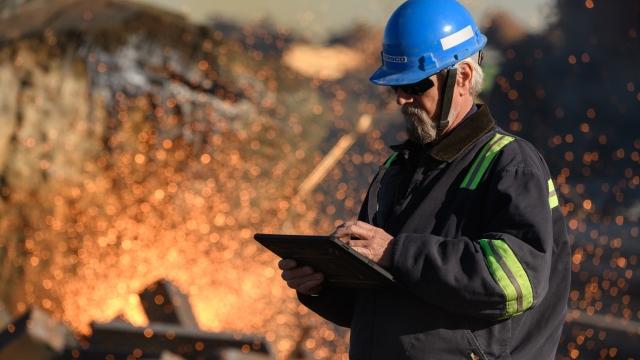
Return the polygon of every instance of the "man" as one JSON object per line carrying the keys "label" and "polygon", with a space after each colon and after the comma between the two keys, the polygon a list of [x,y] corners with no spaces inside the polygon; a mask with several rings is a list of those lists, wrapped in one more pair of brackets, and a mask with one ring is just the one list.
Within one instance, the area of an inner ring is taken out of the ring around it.
{"label": "man", "polygon": [[486,41],[467,11],[454,0],[408,0],[393,13],[385,29],[381,66],[370,79],[374,84],[393,87],[407,124],[408,142],[392,148],[394,152],[374,178],[357,221],[349,221],[338,227],[334,235],[394,274],[402,289],[357,290],[323,287],[323,275],[287,259],[281,260],[282,278],[296,291],[301,302],[323,317],[339,325],[351,328],[350,358],[358,359],[554,359],[565,313],[570,279],[569,248],[564,221],[548,168],[534,146],[497,128],[487,106],[473,103],[482,81],[482,71],[478,63],[479,53]]}

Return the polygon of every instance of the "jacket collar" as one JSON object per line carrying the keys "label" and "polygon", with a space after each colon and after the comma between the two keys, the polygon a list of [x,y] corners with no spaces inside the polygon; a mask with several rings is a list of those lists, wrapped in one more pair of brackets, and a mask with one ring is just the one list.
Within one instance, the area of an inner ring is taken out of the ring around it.
{"label": "jacket collar", "polygon": [[[436,160],[450,162],[481,137],[495,127],[495,122],[488,109],[487,105],[476,105],[478,108],[469,115],[448,134],[436,143],[431,146],[427,153]],[[400,152],[414,151],[419,147],[408,141],[399,145],[391,146],[392,150]]]}

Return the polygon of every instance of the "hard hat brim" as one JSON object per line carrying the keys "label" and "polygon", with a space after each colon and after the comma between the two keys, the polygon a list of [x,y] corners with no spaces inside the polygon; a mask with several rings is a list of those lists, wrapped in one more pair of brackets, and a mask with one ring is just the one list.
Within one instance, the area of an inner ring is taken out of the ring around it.
{"label": "hard hat brim", "polygon": [[384,66],[380,66],[371,76],[369,79],[373,84],[384,86],[403,85],[416,83],[434,74],[414,69],[410,69],[400,72],[392,72],[385,69]]}

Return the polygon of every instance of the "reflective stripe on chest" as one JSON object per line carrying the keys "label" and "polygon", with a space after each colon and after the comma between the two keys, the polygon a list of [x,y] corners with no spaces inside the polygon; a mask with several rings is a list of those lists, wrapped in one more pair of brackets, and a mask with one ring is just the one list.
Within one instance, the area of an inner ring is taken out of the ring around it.
{"label": "reflective stripe on chest", "polygon": [[492,139],[485,144],[478,154],[464,179],[459,187],[472,190],[476,189],[478,185],[484,177],[487,171],[498,153],[509,143],[516,138],[501,134],[495,134]]}

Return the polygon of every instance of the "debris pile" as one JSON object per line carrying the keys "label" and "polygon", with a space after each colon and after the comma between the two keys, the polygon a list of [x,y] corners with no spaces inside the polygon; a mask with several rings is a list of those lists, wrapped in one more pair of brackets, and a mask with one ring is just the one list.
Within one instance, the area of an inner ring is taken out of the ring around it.
{"label": "debris pile", "polygon": [[43,310],[36,308],[31,309],[21,316],[3,326],[5,330],[0,335],[0,359],[36,359],[40,360],[55,359],[165,359],[266,360],[274,358],[273,350],[263,337],[250,335],[206,332],[199,328],[187,297],[172,284],[165,280],[159,280],[145,289],[139,296],[148,320],[148,326],[136,327],[120,318],[115,319],[107,323],[91,323],[91,336],[74,335],[60,323],[51,318]]}

